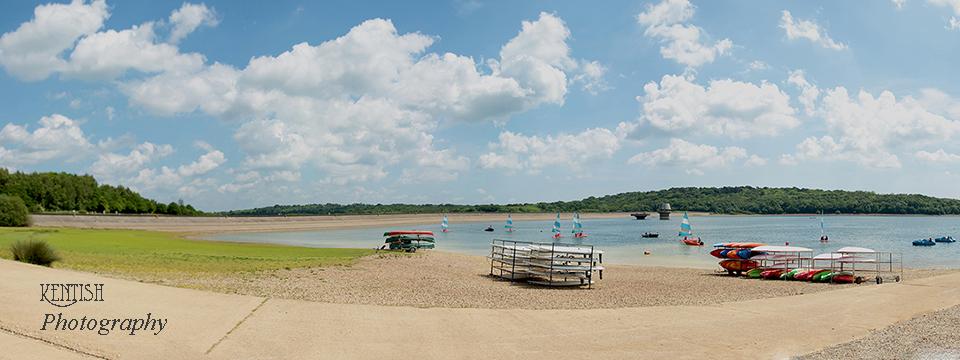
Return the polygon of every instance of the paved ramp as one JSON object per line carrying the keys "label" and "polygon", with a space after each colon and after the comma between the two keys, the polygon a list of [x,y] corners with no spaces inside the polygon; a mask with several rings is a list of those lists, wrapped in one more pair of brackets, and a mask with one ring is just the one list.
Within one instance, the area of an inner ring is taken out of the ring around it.
{"label": "paved ramp", "polygon": [[[960,273],[899,283],[855,286],[839,290],[780,298],[727,303],[714,306],[681,306],[583,310],[552,310],[415,308],[333,304],[221,294],[104,278],[98,276],[4,261],[0,263],[0,326],[61,344],[73,344],[109,358],[413,358],[479,358],[502,357],[539,358],[573,357],[628,358],[783,358],[806,353],[866,336],[870,331],[960,304]],[[117,318],[142,317],[146,314],[169,319],[167,327],[156,336],[142,331],[132,336],[118,331],[102,336],[89,331],[40,331],[44,315],[52,312],[77,317]],[[40,283],[104,283],[104,302],[81,302],[61,309],[40,300]],[[43,352],[64,353],[65,357],[83,355],[8,333],[0,333],[0,348],[15,343],[29,344],[12,358],[24,358]]]}

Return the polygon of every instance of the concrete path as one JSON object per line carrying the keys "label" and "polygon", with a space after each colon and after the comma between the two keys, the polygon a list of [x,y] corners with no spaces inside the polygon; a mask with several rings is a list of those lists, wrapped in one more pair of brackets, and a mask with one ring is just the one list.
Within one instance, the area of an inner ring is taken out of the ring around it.
{"label": "concrete path", "polygon": [[[46,352],[60,358],[85,355],[13,334],[18,333],[40,338],[107,358],[199,358],[222,359],[251,358],[485,358],[496,357],[545,358],[786,358],[863,337],[875,330],[928,313],[960,304],[960,273],[906,282],[857,286],[839,290],[780,298],[727,303],[714,306],[684,306],[583,310],[506,310],[392,307],[333,304],[221,294],[110,279],[91,275],[0,260],[0,327],[0,347],[18,349],[2,355],[13,359],[46,357]],[[150,316],[169,320],[166,327],[157,335],[150,331],[112,331],[106,336],[87,330],[41,330],[47,313],[69,318],[122,319]],[[63,309],[41,300],[41,284],[50,283],[103,283],[103,302],[80,302]]]}

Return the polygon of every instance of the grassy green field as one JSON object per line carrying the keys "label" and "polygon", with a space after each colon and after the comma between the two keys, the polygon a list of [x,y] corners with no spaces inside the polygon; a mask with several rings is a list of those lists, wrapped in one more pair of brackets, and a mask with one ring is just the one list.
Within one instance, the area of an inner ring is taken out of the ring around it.
{"label": "grassy green field", "polygon": [[319,267],[354,264],[359,257],[375,252],[375,250],[310,248],[263,244],[231,243],[193,240],[181,238],[185,233],[179,233],[125,230],[101,230],[62,228],[0,228],[0,258],[12,259],[10,245],[19,240],[43,240],[59,252],[63,261],[54,263],[53,267],[62,267],[85,271],[109,270],[158,273],[171,272],[204,273],[225,273],[307,267]]}

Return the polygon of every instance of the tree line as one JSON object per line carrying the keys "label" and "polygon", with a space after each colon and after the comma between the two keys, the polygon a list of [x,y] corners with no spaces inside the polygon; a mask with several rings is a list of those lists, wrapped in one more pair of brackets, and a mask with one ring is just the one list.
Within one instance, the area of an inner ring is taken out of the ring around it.
{"label": "tree line", "polygon": [[30,212],[59,212],[66,211],[110,213],[142,213],[180,215],[199,215],[204,214],[182,200],[166,204],[144,198],[136,192],[122,186],[99,185],[92,176],[50,172],[40,173],[23,173],[18,171],[11,173],[6,169],[0,167],[0,194],[19,197]]}
{"label": "tree line", "polygon": [[821,212],[839,214],[914,214],[935,215],[960,214],[960,200],[939,198],[916,194],[878,194],[866,191],[821,190],[798,188],[738,187],[687,187],[645,192],[631,192],[599,197],[590,197],[582,200],[499,205],[495,204],[478,205],[432,204],[415,205],[409,204],[364,204],[360,203],[345,205],[331,203],[302,205],[277,205],[252,209],[220,212],[227,215],[270,215],[287,214],[291,215],[346,214],[445,213],[601,212],[655,212],[660,204],[669,203],[674,210],[706,212],[718,214],[809,214]]}

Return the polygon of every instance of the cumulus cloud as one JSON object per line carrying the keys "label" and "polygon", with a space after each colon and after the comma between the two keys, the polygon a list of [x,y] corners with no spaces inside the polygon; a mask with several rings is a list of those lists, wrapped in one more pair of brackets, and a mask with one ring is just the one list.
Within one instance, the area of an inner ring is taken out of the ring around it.
{"label": "cumulus cloud", "polygon": [[216,18],[216,11],[206,7],[206,5],[201,3],[200,5],[184,3],[180,9],[174,11],[169,18],[169,22],[173,27],[170,33],[168,41],[171,43],[176,43],[202,25],[210,27],[216,26],[220,22]]}
{"label": "cumulus cloud", "polygon": [[[6,146],[15,145],[17,147],[9,149],[0,146],[0,163],[7,165],[30,165],[55,160],[70,162],[77,162],[95,153],[98,147],[90,142],[81,129],[79,121],[73,120],[59,114],[54,114],[48,117],[42,117],[38,122],[39,127],[31,133],[26,126],[21,126],[8,123],[0,132],[0,145]],[[108,139],[108,143],[112,142],[112,139]]]}
{"label": "cumulus cloud", "polygon": [[665,75],[660,83],[652,82],[644,86],[645,95],[636,97],[641,104],[641,115],[636,123],[620,123],[618,134],[630,138],[639,139],[658,133],[678,135],[686,134],[725,135],[735,138],[747,138],[753,136],[778,136],[782,131],[796,128],[801,123],[794,115],[796,111],[789,105],[789,97],[774,84],[764,82],[759,85],[730,80],[712,80],[706,88],[681,76]]}
{"label": "cumulus cloud", "polygon": [[157,160],[164,159],[175,151],[172,146],[167,144],[159,145],[148,142],[145,142],[134,147],[128,155],[122,155],[111,153],[102,154],[98,155],[98,160],[89,167],[88,171],[109,182],[109,179],[116,179],[118,176],[140,171],[139,170],[145,165]]}
{"label": "cumulus cloud", "polygon": [[817,23],[811,20],[795,20],[789,11],[783,9],[781,20],[778,26],[785,30],[787,38],[790,40],[801,38],[806,38],[828,49],[837,50],[845,50],[849,47],[844,44],[835,42],[832,38],[827,35],[826,30],[822,29]]}
{"label": "cumulus cloud", "polygon": [[614,153],[620,149],[620,143],[616,136],[609,130],[601,128],[595,128],[586,130],[576,135],[559,134],[555,136],[547,136],[543,138],[536,136],[527,137],[520,133],[514,133],[507,131],[500,134],[498,143],[489,144],[492,148],[501,150],[502,154],[492,152],[479,157],[477,165],[483,169],[505,169],[542,168],[559,165],[576,170],[582,169],[591,162],[610,157]]}
{"label": "cumulus cloud", "polygon": [[656,38],[666,45],[662,46],[660,51],[664,58],[672,59],[691,68],[707,63],[713,62],[716,57],[724,55],[732,48],[733,44],[729,39],[720,40],[712,45],[705,45],[701,39],[701,35],[705,34],[699,26],[681,23],[689,21],[696,9],[688,0],[665,0],[658,5],[648,5],[647,10],[637,16],[638,23],[646,27],[645,36]]}
{"label": "cumulus cloud", "polygon": [[[892,92],[885,91],[875,98],[870,94],[861,90],[856,98],[851,98],[845,88],[839,87],[833,90],[826,91],[819,112],[824,119],[829,129],[829,134],[819,138],[810,136],[797,146],[798,150],[794,157],[798,160],[835,160],[852,162],[864,167],[879,169],[901,167],[901,162],[895,153],[904,149],[917,148],[954,138],[960,130],[960,122],[948,119],[925,109],[920,102],[908,96],[897,100]],[[919,154],[919,158],[924,158],[925,154]]]}
{"label": "cumulus cloud", "polygon": [[[653,167],[664,166],[674,166],[689,167],[688,173],[703,174],[699,167],[719,167],[731,165],[739,158],[745,158],[749,156],[745,149],[733,146],[720,149],[716,147],[704,144],[699,145],[677,138],[672,138],[668,147],[644,153],[637,154],[629,159],[628,163],[632,164],[639,163]],[[748,160],[749,165],[761,165],[764,161],[755,155]]]}
{"label": "cumulus cloud", "polygon": [[[38,81],[58,72],[67,78],[77,78],[87,80],[110,80],[122,76],[129,68],[146,73],[175,72],[194,72],[202,69],[205,58],[198,53],[182,54],[176,46],[157,42],[154,22],[149,22],[119,31],[113,30],[99,31],[110,14],[104,0],[96,0],[89,4],[82,0],[75,0],[69,4],[53,4],[37,6],[32,21],[23,24],[16,30],[0,36],[0,62],[8,73],[24,81]],[[191,25],[206,6],[186,4],[171,17],[178,39],[201,24],[215,26],[215,22],[201,19],[197,25]]]}
{"label": "cumulus cloud", "polygon": [[190,177],[203,175],[217,168],[227,160],[223,152],[215,149],[207,143],[202,141],[198,141],[194,144],[199,148],[206,150],[208,153],[201,156],[198,160],[186,165],[181,165],[178,169],[178,174],[184,177]]}
{"label": "cumulus cloud", "polygon": [[[484,73],[473,59],[455,54],[422,54],[437,39],[420,33],[398,34],[391,20],[373,19],[356,26],[343,36],[314,46],[303,42],[276,56],[255,56],[243,70],[219,63],[194,72],[164,72],[144,80],[125,82],[121,87],[130,97],[131,104],[162,115],[200,111],[226,119],[249,118],[233,136],[246,156],[240,166],[247,170],[295,171],[309,163],[327,175],[318,184],[342,184],[379,180],[388,175],[384,167],[406,161],[445,174],[440,178],[449,179],[456,175],[456,171],[468,168],[471,160],[450,149],[437,149],[431,133],[441,121],[473,123],[505,117],[547,104],[562,105],[570,83],[583,84],[584,91],[597,92],[607,88],[603,79],[606,69],[601,63],[570,58],[569,30],[558,16],[542,12],[536,21],[523,21],[519,34],[501,47],[500,60],[488,59],[489,73]],[[413,177],[400,175],[406,183]]]}
{"label": "cumulus cloud", "polygon": [[928,164],[932,164],[953,163],[960,162],[960,155],[950,153],[946,153],[943,149],[940,149],[935,152],[919,151],[915,153],[915,157],[922,162]]}
{"label": "cumulus cloud", "polygon": [[33,19],[20,25],[17,30],[3,34],[0,38],[0,62],[9,74],[25,81],[35,81],[44,79],[52,73],[64,70],[68,63],[60,56],[63,52],[73,47],[75,42],[81,37],[93,34],[102,27],[109,14],[104,0],[95,0],[88,4],[82,0],[75,0],[68,4],[53,4],[41,5],[35,8]]}
{"label": "cumulus cloud", "polygon": [[[960,16],[960,1],[954,0],[926,0],[930,3],[938,6],[945,7],[951,7],[955,16],[952,17],[949,21],[950,25],[945,27],[947,29],[960,29],[960,18],[957,17]],[[898,9],[901,8],[903,0],[894,0],[897,1]]]}
{"label": "cumulus cloud", "polygon": [[799,100],[804,107],[805,113],[808,115],[814,115],[816,111],[816,102],[820,96],[820,91],[816,85],[809,82],[805,78],[805,74],[803,70],[797,69],[799,70],[791,71],[787,82],[794,85],[801,90],[801,95],[799,96]]}

